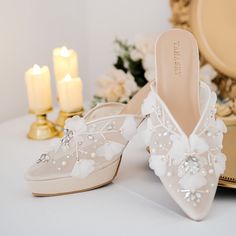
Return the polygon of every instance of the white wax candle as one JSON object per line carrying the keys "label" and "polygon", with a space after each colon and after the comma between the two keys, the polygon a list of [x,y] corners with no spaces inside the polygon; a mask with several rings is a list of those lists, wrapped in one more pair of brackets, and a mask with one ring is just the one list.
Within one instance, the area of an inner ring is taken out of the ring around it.
{"label": "white wax candle", "polygon": [[58,81],[62,79],[68,74],[70,74],[72,78],[77,77],[78,77],[78,66],[77,55],[75,51],[71,49],[67,49],[64,45],[62,48],[55,48],[53,51],[53,57],[54,71],[57,82]]}
{"label": "white wax candle", "polygon": [[59,81],[58,80],[58,85],[59,101],[61,110],[65,112],[76,112],[80,110],[83,106],[82,86],[82,82],[80,78],[72,78],[69,74],[65,76],[65,78]]}
{"label": "white wax candle", "polygon": [[51,109],[52,105],[51,93],[50,74],[49,70],[47,66],[43,66],[41,69],[38,65],[34,65],[32,69],[31,67],[25,74],[25,78],[27,89],[28,98],[29,106],[30,111],[34,113],[42,113],[50,109]]}

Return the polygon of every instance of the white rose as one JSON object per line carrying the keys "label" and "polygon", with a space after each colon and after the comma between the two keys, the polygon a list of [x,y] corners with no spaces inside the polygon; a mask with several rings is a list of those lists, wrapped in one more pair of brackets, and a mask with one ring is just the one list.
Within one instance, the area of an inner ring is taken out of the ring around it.
{"label": "white rose", "polygon": [[155,78],[155,70],[147,70],[144,75],[147,81],[153,81]]}
{"label": "white rose", "polygon": [[142,58],[147,54],[153,54],[154,56],[154,50],[155,38],[157,38],[153,35],[147,35],[143,36],[140,36],[136,38],[135,46],[138,51],[142,54]]}
{"label": "white rose", "polygon": [[200,75],[200,80],[201,80],[208,84],[210,87],[212,91],[216,91],[217,90],[217,86],[213,83],[212,82],[213,79],[217,76],[217,72],[214,69],[210,64],[207,64],[205,65],[200,68],[200,72],[199,77]]}
{"label": "white rose", "polygon": [[142,55],[141,52],[135,49],[131,51],[130,56],[133,61],[137,61],[141,59],[142,59]]}
{"label": "white rose", "polygon": [[124,71],[116,69],[117,68],[113,68],[110,70],[104,75],[99,78],[97,82],[97,86],[96,95],[100,97],[106,98],[108,102],[124,101],[128,101],[130,96],[138,90],[138,86],[136,84],[133,76],[129,73],[125,73]]}
{"label": "white rose", "polygon": [[138,90],[138,87],[133,76],[131,75],[133,74],[127,73],[126,76],[126,78],[124,82],[124,89],[126,97],[130,97],[133,94]]}
{"label": "white rose", "polygon": [[142,63],[145,70],[150,70],[150,69],[154,70],[155,66],[155,59],[154,54],[146,54],[144,58],[143,57],[143,61]]}

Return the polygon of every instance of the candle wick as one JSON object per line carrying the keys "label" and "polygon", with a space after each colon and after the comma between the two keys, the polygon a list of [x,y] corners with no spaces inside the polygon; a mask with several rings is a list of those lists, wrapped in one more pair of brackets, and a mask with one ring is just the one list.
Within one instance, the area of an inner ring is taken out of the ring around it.
{"label": "candle wick", "polygon": [[33,67],[32,72],[34,75],[38,75],[41,74],[41,67],[40,69],[39,65],[35,64]]}

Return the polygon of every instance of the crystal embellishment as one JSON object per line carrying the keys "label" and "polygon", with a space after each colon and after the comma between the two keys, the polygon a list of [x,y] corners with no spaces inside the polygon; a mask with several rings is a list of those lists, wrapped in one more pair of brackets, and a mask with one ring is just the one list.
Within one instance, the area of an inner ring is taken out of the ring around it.
{"label": "crystal embellishment", "polygon": [[191,202],[199,203],[201,200],[202,194],[200,192],[194,191],[186,191],[184,197],[184,199],[188,202],[192,201]]}
{"label": "crystal embellishment", "polygon": [[64,135],[62,139],[61,140],[62,145],[67,146],[69,146],[69,144],[71,140],[73,137],[73,131],[69,130],[70,129],[65,129],[64,131]]}
{"label": "crystal embellishment", "polygon": [[215,114],[216,94],[212,93],[206,84],[201,83],[200,88],[200,99],[204,99],[200,103],[201,113],[201,117],[191,133],[187,135],[175,119],[164,102],[156,92],[156,86],[151,85],[152,90],[149,94],[148,99],[144,100],[142,111],[143,115],[148,115],[147,127],[148,131],[146,136],[148,141],[147,145],[150,147],[150,153],[149,166],[161,180],[172,196],[188,215],[195,219],[201,218],[192,208],[200,205],[204,196],[204,201],[212,201],[211,196],[214,193],[220,174],[224,173],[226,157],[221,151],[222,147],[223,135],[227,130],[223,122],[215,118]]}
{"label": "crystal embellishment", "polygon": [[113,130],[114,126],[113,124],[109,124],[107,127],[108,132],[109,131]]}
{"label": "crystal embellishment", "polygon": [[94,140],[94,136],[92,135],[88,135],[88,139],[90,140]]}
{"label": "crystal embellishment", "polygon": [[178,174],[180,177],[184,174],[186,173],[190,173],[192,175],[197,174],[200,170],[201,167],[199,161],[197,157],[193,155],[189,155],[183,162],[180,166],[179,169]]}
{"label": "crystal embellishment", "polygon": [[49,161],[50,159],[50,158],[47,154],[43,153],[37,161],[36,163],[38,164],[42,162],[43,163],[45,163]]}

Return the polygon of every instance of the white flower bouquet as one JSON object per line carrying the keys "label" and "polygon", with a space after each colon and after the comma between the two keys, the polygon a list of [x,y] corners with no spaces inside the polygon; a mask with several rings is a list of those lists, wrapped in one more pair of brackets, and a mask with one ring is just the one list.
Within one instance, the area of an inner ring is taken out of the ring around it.
{"label": "white flower bouquet", "polygon": [[[149,36],[140,37],[136,40],[134,44],[130,44],[126,41],[124,41],[117,39],[115,41],[116,49],[116,53],[117,57],[115,62],[111,69],[104,74],[99,77],[96,82],[96,89],[95,94],[93,100],[93,106],[98,103],[105,102],[118,102],[127,103],[134,95],[134,94],[148,82],[154,80],[155,76],[155,58],[154,54],[155,36],[147,35]],[[208,63],[201,68],[200,73],[200,78],[208,84],[215,92],[217,89],[216,85],[212,81],[217,75],[217,73]]]}

